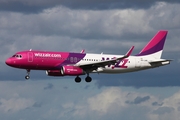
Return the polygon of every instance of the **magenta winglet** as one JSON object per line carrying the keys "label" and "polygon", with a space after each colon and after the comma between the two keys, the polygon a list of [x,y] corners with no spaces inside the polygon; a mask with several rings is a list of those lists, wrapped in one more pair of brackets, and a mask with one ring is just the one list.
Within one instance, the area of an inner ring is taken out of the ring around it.
{"label": "magenta winglet", "polygon": [[129,57],[131,54],[134,48],[134,46],[132,46],[126,54],[125,56]]}

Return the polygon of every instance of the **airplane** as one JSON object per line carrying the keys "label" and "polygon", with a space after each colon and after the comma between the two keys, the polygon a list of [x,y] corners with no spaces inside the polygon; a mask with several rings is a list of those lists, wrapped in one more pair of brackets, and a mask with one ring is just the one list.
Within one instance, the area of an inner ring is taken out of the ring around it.
{"label": "airplane", "polygon": [[33,70],[45,70],[47,75],[50,76],[76,76],[74,81],[78,83],[81,82],[81,78],[78,76],[85,75],[86,73],[87,77],[85,79],[86,82],[92,82],[92,78],[88,75],[91,73],[110,73],[108,74],[122,73],[138,71],[147,69],[154,68],[170,64],[170,60],[165,59],[161,59],[161,57],[166,38],[168,31],[164,30],[161,30],[157,32],[157,33],[147,44],[139,53],[133,56],[131,56],[131,54],[134,48],[134,46],[132,46],[128,52],[124,55],[120,55],[104,54],[103,53],[99,54],[85,53],[84,49],[80,53],[66,52],[41,51],[31,49],[26,51],[21,51],[16,53],[11,57],[6,60],[5,63],[9,66],[22,69],[26,69],[27,73],[27,74],[24,79],[29,79],[30,77],[30,71]]}

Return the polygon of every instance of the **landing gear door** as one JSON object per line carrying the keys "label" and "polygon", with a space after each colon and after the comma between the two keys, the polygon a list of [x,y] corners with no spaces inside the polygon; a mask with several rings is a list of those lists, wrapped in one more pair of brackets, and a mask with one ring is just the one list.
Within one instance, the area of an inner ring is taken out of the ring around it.
{"label": "landing gear door", "polygon": [[33,62],[33,53],[32,52],[28,52],[28,62]]}

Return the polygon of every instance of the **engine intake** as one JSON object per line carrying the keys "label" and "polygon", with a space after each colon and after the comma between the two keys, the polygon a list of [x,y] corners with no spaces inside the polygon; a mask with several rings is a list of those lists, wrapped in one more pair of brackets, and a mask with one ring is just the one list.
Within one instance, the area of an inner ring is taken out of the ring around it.
{"label": "engine intake", "polygon": [[48,76],[65,76],[61,74],[60,70],[47,70],[46,73]]}

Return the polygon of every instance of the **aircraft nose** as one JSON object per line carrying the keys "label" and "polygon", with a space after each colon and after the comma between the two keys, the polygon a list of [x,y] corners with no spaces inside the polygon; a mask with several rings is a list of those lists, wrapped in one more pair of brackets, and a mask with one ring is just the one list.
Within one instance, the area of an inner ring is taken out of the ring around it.
{"label": "aircraft nose", "polygon": [[8,59],[4,62],[8,65],[11,65],[12,61],[11,59]]}

